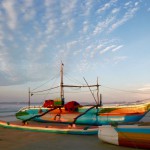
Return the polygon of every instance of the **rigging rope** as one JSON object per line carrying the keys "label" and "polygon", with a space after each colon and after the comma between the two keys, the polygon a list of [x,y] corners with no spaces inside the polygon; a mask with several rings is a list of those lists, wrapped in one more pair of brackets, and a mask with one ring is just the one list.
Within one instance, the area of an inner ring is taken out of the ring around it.
{"label": "rigging rope", "polygon": [[31,92],[41,87],[47,83],[51,80],[55,79],[57,77],[58,79],[58,75],[56,76],[55,76],[45,82],[39,86],[33,89]]}
{"label": "rigging rope", "polygon": [[64,77],[71,81],[75,82],[75,83],[83,85],[82,83],[74,78],[70,78],[72,77],[68,74],[65,74]]}
{"label": "rigging rope", "polygon": [[101,87],[102,87],[114,90],[125,92],[133,93],[146,94],[150,94],[150,93],[144,93],[135,91],[131,91],[119,89],[113,88],[106,86],[101,85]]}
{"label": "rigging rope", "polygon": [[46,91],[58,88],[59,87],[61,86],[56,86],[58,87],[51,88],[44,90],[33,92],[30,93],[37,93]]}

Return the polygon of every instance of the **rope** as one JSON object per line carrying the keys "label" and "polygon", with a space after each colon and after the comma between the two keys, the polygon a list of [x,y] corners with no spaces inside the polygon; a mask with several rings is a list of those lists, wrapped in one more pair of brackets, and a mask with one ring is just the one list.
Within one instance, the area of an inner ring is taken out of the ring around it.
{"label": "rope", "polygon": [[33,92],[31,93],[37,93],[46,91],[58,88],[59,87],[61,86],[56,86],[58,87],[50,88],[45,90]]}
{"label": "rope", "polygon": [[102,87],[114,90],[125,92],[133,93],[146,94],[150,94],[150,93],[145,93],[133,91],[124,90],[120,89],[113,88],[106,86],[101,85],[101,87]]}
{"label": "rope", "polygon": [[24,125],[26,122],[31,120],[37,117],[40,117],[48,113],[49,112],[54,110],[58,108],[56,107],[57,108],[53,108],[39,115],[36,115],[25,120],[23,120]]}

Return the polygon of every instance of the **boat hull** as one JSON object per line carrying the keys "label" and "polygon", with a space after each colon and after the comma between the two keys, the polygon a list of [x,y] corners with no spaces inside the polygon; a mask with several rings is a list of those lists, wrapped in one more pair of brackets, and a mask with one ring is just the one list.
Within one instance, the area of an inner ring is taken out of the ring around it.
{"label": "boat hull", "polygon": [[109,125],[107,126],[103,126],[99,127],[98,135],[99,139],[105,142],[116,145],[129,147],[140,148],[146,149],[150,149],[150,125],[146,126],[132,125],[120,125],[116,127],[114,127]]}
{"label": "boat hull", "polygon": [[[132,122],[136,122],[140,120],[141,118],[145,116],[145,115],[149,110],[149,104],[143,104],[139,105],[119,106],[99,107],[98,108],[94,107],[91,109],[90,110],[91,106],[84,106],[77,109],[79,110],[71,112],[65,110],[65,108],[57,109],[51,111],[42,116],[34,117],[35,116],[39,115],[46,112],[50,110],[50,108],[38,107],[28,107],[23,109],[16,113],[16,117],[21,120],[26,120],[32,117],[34,118],[32,120],[40,122],[55,122],[70,123],[74,122],[75,118],[77,118],[75,123],[78,124],[98,125],[108,125],[114,123]],[[82,115],[81,114],[85,113],[86,114]],[[77,116],[81,115],[80,117]]]}

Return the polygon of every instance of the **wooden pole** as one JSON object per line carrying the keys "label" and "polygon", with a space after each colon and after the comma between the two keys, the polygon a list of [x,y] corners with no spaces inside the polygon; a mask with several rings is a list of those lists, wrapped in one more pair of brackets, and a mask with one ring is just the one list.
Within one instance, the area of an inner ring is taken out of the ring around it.
{"label": "wooden pole", "polygon": [[98,80],[98,76],[97,78],[97,98],[98,106],[100,104],[99,91],[99,87]]}
{"label": "wooden pole", "polygon": [[96,103],[97,106],[98,104],[98,102],[97,102],[95,97],[93,93],[88,84],[84,77],[83,78],[85,81],[93,97]]}
{"label": "wooden pole", "polygon": [[62,103],[63,106],[64,104],[64,95],[63,82],[63,68],[64,64],[62,62],[61,64],[61,68],[60,73],[61,77],[60,86],[60,95]]}
{"label": "wooden pole", "polygon": [[29,96],[28,105],[30,108],[30,98],[31,94],[30,89],[29,87]]}

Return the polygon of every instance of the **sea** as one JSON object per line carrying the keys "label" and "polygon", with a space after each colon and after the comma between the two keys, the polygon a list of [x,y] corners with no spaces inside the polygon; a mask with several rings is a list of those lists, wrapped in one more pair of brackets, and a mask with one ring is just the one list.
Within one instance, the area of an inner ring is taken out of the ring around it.
{"label": "sea", "polygon": [[[17,120],[15,114],[22,108],[28,106],[28,103],[24,102],[0,102],[0,120],[5,121],[15,121]],[[42,104],[38,103],[35,103],[31,105],[34,105],[32,106],[38,105],[38,106]]]}

